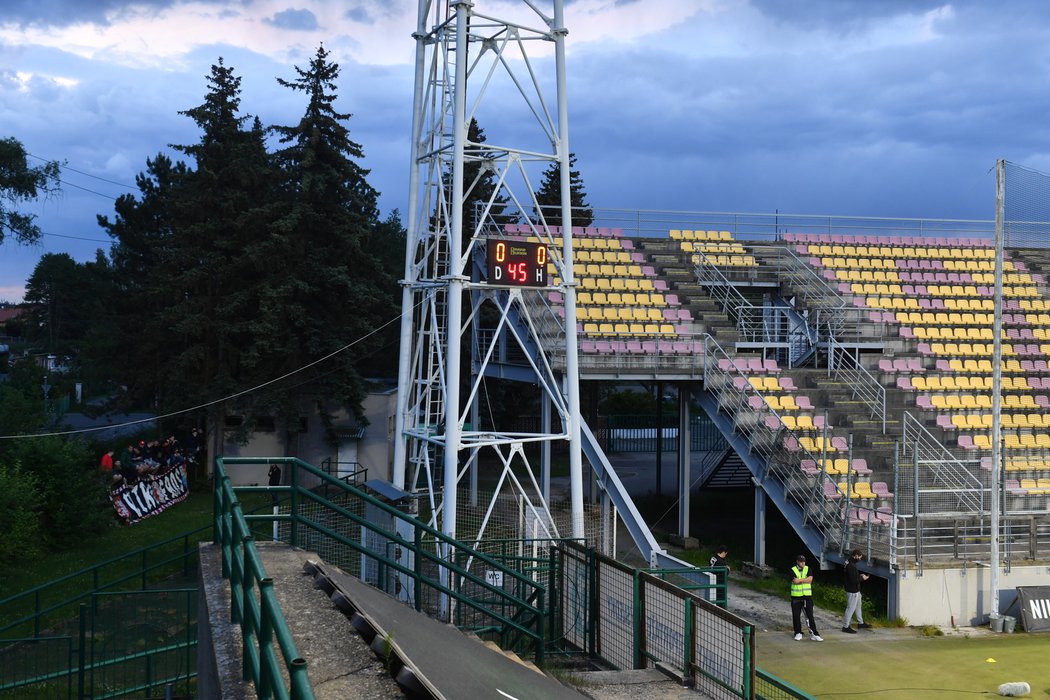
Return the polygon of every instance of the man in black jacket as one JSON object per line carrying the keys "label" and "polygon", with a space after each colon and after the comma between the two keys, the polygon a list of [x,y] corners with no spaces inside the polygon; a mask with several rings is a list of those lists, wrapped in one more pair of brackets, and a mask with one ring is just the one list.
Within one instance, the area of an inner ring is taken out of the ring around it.
{"label": "man in black jacket", "polygon": [[860,590],[861,583],[869,578],[868,574],[861,573],[857,567],[864,554],[858,549],[854,549],[850,554],[850,558],[844,570],[844,587],[847,599],[842,631],[850,634],[857,633],[851,626],[852,616],[856,614],[859,629],[870,629],[870,625],[863,621],[862,604],[862,598]]}

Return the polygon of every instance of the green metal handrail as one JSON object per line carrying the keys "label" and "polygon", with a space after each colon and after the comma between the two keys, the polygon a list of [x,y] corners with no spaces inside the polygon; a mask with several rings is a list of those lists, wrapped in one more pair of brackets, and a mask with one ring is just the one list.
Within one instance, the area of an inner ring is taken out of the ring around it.
{"label": "green metal handrail", "polygon": [[[39,636],[44,616],[75,606],[85,601],[94,593],[115,589],[137,579],[139,588],[146,589],[151,578],[150,574],[162,569],[169,570],[172,563],[181,562],[184,572],[188,572],[191,565],[198,558],[198,548],[189,544],[198,542],[197,535],[202,535],[213,526],[208,525],[163,541],[66,575],[9,597],[0,601],[0,619],[6,617],[9,610],[16,610],[29,604],[27,599],[31,599],[32,612],[0,626],[1,635],[28,623],[33,622],[33,636]],[[43,604],[49,593],[58,591],[81,578],[90,577],[90,585],[53,603]],[[181,540],[182,552],[150,563],[150,554]],[[128,573],[123,573],[110,580],[105,580],[105,573],[109,568],[119,569],[132,564],[136,559],[140,561],[139,566]],[[76,610],[70,610],[69,617],[73,617]]]}
{"label": "green metal handrail", "polygon": [[[216,537],[223,545],[224,577],[232,574],[227,569],[227,562],[234,562],[234,551],[227,543],[230,530],[236,497],[233,491],[258,491],[261,487],[236,487],[226,499],[219,496],[220,472],[228,484],[224,465],[235,464],[279,463],[291,466],[290,485],[268,489],[289,494],[290,514],[244,516],[244,534],[250,533],[247,526],[250,521],[276,521],[288,523],[289,545],[298,546],[302,527],[321,534],[354,552],[372,557],[382,566],[401,573],[415,582],[415,607],[421,610],[423,586],[485,615],[501,625],[504,633],[512,632],[533,642],[537,662],[542,662],[544,653],[545,621],[548,616],[547,588],[526,575],[505,567],[496,558],[476,550],[344,482],[296,458],[220,458],[217,462]],[[351,539],[301,514],[301,506],[310,503],[322,506],[330,512],[363,528],[376,532],[414,554],[413,565],[409,566],[370,549],[357,538]],[[411,524],[414,534],[410,541],[335,503],[303,485],[303,478],[308,475],[318,484]],[[455,553],[467,554],[476,562],[501,571],[511,580],[511,588],[522,590],[519,594],[494,585],[456,561]],[[495,606],[489,606],[472,596],[461,593],[454,581],[469,582],[501,602]],[[424,562],[433,563],[448,573],[447,583],[426,576],[422,568]],[[518,611],[510,615],[501,614],[502,607]],[[520,619],[533,620],[533,627],[522,625]],[[441,550],[454,552],[452,556],[441,556]],[[239,595],[234,591],[232,598],[236,601]]]}
{"label": "green metal handrail", "polygon": [[[253,681],[259,697],[299,700],[311,700],[315,697],[308,677],[306,660],[301,657],[273,590],[273,582],[266,572],[247,521],[224,467],[224,458],[216,459],[214,480],[215,508],[214,537],[222,552],[222,573],[231,583],[231,620],[241,626],[244,637],[244,674]],[[275,636],[289,679],[289,687],[285,687],[274,645]]]}

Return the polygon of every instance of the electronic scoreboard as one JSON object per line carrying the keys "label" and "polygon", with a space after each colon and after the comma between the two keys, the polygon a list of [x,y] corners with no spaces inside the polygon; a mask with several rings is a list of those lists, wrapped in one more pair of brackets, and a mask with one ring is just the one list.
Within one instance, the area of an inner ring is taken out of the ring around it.
{"label": "electronic scoreboard", "polygon": [[525,242],[502,239],[487,239],[487,283],[493,285],[520,287],[547,287],[548,246],[537,242]]}

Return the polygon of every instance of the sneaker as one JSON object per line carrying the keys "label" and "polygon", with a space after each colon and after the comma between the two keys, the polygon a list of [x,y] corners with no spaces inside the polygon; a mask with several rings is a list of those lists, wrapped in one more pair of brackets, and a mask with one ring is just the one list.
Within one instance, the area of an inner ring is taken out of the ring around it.
{"label": "sneaker", "polygon": [[869,624],[865,623],[859,623],[858,626],[859,629],[870,629],[873,627]]}
{"label": "sneaker", "polygon": [[822,637],[817,634],[812,634],[811,639],[816,642],[822,642],[824,641]]}
{"label": "sneaker", "polygon": [[850,627],[843,627],[841,631],[844,633],[851,634],[855,634],[858,632]]}
{"label": "sneaker", "polygon": [[800,633],[798,633],[794,635],[794,640],[797,641],[801,641],[802,639],[802,634]]}

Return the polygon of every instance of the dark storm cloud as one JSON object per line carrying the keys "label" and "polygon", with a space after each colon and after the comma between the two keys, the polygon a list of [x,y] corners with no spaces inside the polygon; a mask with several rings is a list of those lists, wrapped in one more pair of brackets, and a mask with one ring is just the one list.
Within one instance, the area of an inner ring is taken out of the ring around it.
{"label": "dark storm cloud", "polygon": [[272,18],[267,18],[263,20],[266,23],[284,29],[300,31],[311,31],[318,28],[318,24],[316,16],[311,11],[303,9],[290,9],[292,8],[275,13]]}

